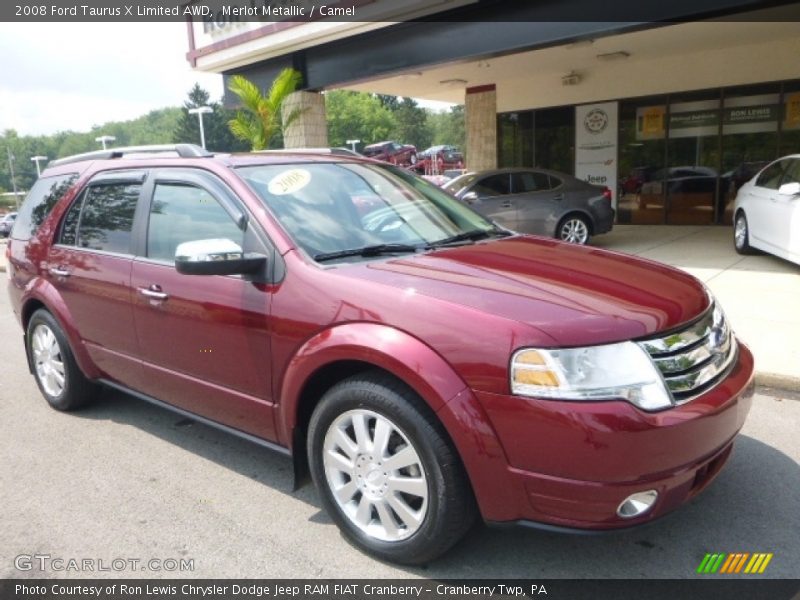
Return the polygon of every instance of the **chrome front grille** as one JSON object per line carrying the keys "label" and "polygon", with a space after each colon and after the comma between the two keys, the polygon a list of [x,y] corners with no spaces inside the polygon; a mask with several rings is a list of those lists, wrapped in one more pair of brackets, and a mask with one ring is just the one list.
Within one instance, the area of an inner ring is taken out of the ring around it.
{"label": "chrome front grille", "polygon": [[702,318],[686,329],[665,336],[639,341],[640,346],[647,352],[662,375],[675,404],[682,404],[703,393],[725,374],[736,356],[736,341],[721,309],[715,303]]}

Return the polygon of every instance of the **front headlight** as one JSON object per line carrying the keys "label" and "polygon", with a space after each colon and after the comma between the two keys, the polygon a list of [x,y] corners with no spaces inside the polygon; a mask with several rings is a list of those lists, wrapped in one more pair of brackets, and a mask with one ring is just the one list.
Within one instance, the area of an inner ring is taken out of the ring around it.
{"label": "front headlight", "polygon": [[511,389],[513,394],[539,398],[568,400],[593,400],[624,399],[645,410],[657,410],[672,406],[671,398],[659,373],[644,350],[632,341],[607,345],[566,349],[521,349],[513,355],[511,363]]}

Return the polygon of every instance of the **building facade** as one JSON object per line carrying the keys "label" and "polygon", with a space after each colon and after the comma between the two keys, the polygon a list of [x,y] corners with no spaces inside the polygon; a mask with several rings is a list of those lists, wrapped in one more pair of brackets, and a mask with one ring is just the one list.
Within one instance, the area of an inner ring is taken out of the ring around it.
{"label": "building facade", "polygon": [[287,131],[287,146],[325,146],[323,91],[341,88],[465,104],[467,168],[477,170],[502,166],[538,166],[566,172],[612,188],[620,223],[728,224],[736,189],[767,161],[800,150],[800,4],[750,2],[725,0],[661,3],[620,3],[610,9],[585,0],[567,0],[556,7],[538,2],[446,0],[436,3],[365,0],[353,3],[356,19],[264,22],[221,19],[190,24],[190,61],[198,69],[221,73],[225,77],[241,73],[265,87],[283,67],[294,67],[303,74],[304,88],[292,103],[313,107]]}

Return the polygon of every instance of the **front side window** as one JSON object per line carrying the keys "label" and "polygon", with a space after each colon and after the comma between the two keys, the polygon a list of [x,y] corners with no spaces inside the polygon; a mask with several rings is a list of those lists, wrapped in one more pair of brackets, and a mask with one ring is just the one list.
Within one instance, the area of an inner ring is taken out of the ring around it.
{"label": "front side window", "polygon": [[85,195],[77,230],[77,245],[83,248],[125,254],[131,254],[131,235],[136,207],[141,189],[141,183],[110,183],[91,186]]}
{"label": "front side window", "polygon": [[271,165],[240,167],[237,172],[246,181],[299,246],[313,257],[329,253],[382,244],[402,244],[412,250],[465,233],[490,235],[495,229],[493,224],[435,186],[403,170],[392,166],[342,162],[325,164]]}
{"label": "front side window", "polygon": [[774,163],[765,169],[758,177],[756,181],[757,186],[766,188],[776,190],[780,187],[782,180],[788,161],[784,160]]}
{"label": "front side window", "polygon": [[66,174],[62,175],[41,178],[35,183],[23,204],[20,210],[11,233],[12,238],[20,240],[26,240],[32,237],[57,203],[77,180],[78,174]]}
{"label": "front side window", "polygon": [[152,259],[173,262],[178,245],[184,242],[208,239],[229,239],[242,247],[244,233],[219,203],[207,190],[191,185],[164,183],[156,183],[150,210],[147,241],[147,256]]}
{"label": "front side window", "polygon": [[488,176],[478,181],[473,188],[480,198],[490,197],[502,195],[506,195],[510,193],[510,179],[509,174],[505,173]]}

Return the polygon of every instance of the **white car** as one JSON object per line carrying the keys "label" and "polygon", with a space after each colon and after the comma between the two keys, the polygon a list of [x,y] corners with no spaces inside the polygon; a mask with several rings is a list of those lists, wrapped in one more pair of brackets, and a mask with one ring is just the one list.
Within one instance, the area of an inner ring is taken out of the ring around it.
{"label": "white car", "polygon": [[758,249],[795,263],[800,264],[800,153],[781,158],[767,166],[739,189],[735,202],[734,213],[734,247],[739,254],[751,254],[753,249]]}

